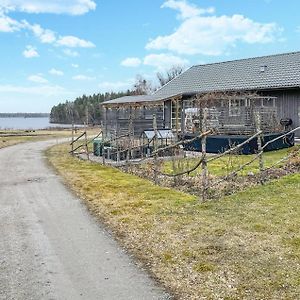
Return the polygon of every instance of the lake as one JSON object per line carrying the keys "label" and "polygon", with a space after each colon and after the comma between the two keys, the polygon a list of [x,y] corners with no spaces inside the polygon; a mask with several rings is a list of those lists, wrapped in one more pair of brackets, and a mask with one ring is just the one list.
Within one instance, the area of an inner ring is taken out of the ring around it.
{"label": "lake", "polygon": [[0,129],[11,129],[15,130],[19,129],[24,130],[28,129],[31,130],[44,129],[52,127],[71,127],[71,124],[54,124],[49,122],[49,118],[47,117],[35,118],[23,118],[25,117],[20,118],[14,117],[16,118],[0,118]]}

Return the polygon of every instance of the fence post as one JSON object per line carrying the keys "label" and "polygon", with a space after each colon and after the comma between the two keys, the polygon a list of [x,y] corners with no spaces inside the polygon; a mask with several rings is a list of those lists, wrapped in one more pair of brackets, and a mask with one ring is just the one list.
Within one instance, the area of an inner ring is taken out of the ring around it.
{"label": "fence post", "polygon": [[[207,167],[206,149],[207,143],[207,139],[206,135],[202,137],[201,141],[202,161],[201,165],[202,169],[202,200],[204,200],[205,201],[207,197],[207,183],[208,185],[207,178],[208,174]],[[207,124],[208,110],[207,108],[203,108],[202,128],[202,132],[206,132],[207,130]]]}
{"label": "fence post", "polygon": [[87,131],[85,131],[85,145],[87,157],[88,161],[90,159],[89,156],[88,142],[87,135]]}
{"label": "fence post", "polygon": [[72,141],[71,146],[72,156],[74,156],[74,120],[72,120]]}
{"label": "fence post", "polygon": [[[264,181],[262,177],[264,169],[263,153],[262,142],[262,134],[259,134],[257,138],[258,152],[259,165],[260,177],[260,183],[264,185]],[[259,112],[256,112],[255,117],[256,129],[257,133],[261,131],[261,117]]]}
{"label": "fence post", "polygon": [[105,136],[102,130],[102,146],[101,144],[102,150],[102,164],[105,165],[105,149],[103,148],[105,148],[104,144],[105,146],[106,133]]}
{"label": "fence post", "polygon": [[156,151],[157,151],[158,145],[158,140],[157,142],[158,137],[157,124],[156,116],[157,115],[153,114],[153,122],[154,136],[153,143],[154,147],[153,151],[155,151],[154,160],[154,180],[155,184],[158,184],[157,171],[158,155]]}
{"label": "fence post", "polygon": [[117,132],[116,139],[116,149],[117,147],[116,158],[117,166],[121,165],[120,164],[120,149],[119,136],[119,132]]}
{"label": "fence post", "polygon": [[133,125],[132,114],[130,114],[130,117],[128,127],[129,138],[128,143],[128,147],[126,155],[126,170],[128,173],[129,169],[129,162],[131,157],[132,159],[132,139]]}

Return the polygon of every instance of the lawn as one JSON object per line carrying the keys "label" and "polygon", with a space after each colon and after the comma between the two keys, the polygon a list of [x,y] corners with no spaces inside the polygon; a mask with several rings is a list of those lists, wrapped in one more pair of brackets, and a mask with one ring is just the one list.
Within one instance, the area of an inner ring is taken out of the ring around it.
{"label": "lawn", "polygon": [[300,174],[290,175],[264,185],[251,188],[220,200],[201,203],[193,196],[170,189],[156,186],[151,182],[132,175],[126,174],[116,169],[76,159],[67,155],[68,146],[60,145],[47,150],[47,155],[50,162],[63,177],[65,181],[85,202],[93,214],[110,228],[121,243],[144,264],[151,273],[179,299],[297,299],[300,293]]}

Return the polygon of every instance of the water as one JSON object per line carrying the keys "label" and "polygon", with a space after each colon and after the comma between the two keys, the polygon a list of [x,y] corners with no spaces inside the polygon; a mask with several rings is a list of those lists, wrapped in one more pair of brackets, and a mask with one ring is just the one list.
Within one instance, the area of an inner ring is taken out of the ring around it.
{"label": "water", "polygon": [[66,128],[71,127],[71,124],[54,124],[49,122],[49,118],[47,117],[35,118],[26,118],[22,117],[24,118],[0,118],[0,129],[11,129],[15,130],[19,129],[24,130],[33,130],[44,129],[52,127],[68,127]]}

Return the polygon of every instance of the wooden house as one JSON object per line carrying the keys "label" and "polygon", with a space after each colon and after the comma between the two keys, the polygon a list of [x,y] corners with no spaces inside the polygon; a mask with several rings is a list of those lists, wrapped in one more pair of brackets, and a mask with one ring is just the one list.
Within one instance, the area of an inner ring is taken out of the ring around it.
{"label": "wooden house", "polygon": [[[145,130],[153,128],[153,115],[156,115],[157,128],[172,129],[182,133],[194,129],[189,129],[189,121],[197,111],[197,107],[193,103],[195,96],[210,93],[223,92],[235,94],[256,93],[257,97],[250,100],[244,97],[232,99],[222,108],[222,98],[215,107],[210,107],[211,114],[216,116],[214,124],[228,134],[235,134],[238,128],[239,133],[246,128],[250,129],[253,124],[253,117],[249,117],[249,111],[257,110],[266,115],[265,122],[265,130],[271,130],[267,125],[273,120],[290,119],[292,128],[300,126],[300,52],[289,53],[201,65],[193,66],[151,95],[130,96],[103,102],[103,109],[104,118],[103,123],[104,130],[108,134],[124,133],[131,127],[137,137]],[[299,130],[295,135],[300,136]],[[227,114],[227,118],[223,117]]]}

